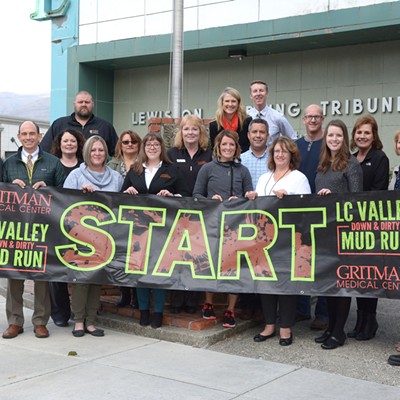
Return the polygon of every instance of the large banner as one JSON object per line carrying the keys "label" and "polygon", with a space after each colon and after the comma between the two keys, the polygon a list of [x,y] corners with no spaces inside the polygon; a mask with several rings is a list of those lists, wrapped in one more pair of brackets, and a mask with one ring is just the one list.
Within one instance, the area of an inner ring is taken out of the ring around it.
{"label": "large banner", "polygon": [[17,185],[0,184],[0,276],[21,279],[110,284],[129,286],[161,287],[168,289],[210,291],[237,293],[276,293],[400,298],[400,259],[399,255],[400,229],[400,199],[395,191],[368,192],[353,194],[337,194],[321,197],[315,195],[276,197],[261,197],[253,201],[241,199],[220,203],[214,200],[197,200],[190,198],[169,198],[101,192],[89,193],[73,190],[45,188],[36,191],[31,188],[21,189]]}

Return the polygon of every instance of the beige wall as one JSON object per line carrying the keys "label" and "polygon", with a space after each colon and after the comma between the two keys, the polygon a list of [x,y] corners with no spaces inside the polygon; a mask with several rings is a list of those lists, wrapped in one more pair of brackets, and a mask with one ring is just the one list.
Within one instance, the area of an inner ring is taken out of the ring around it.
{"label": "beige wall", "polygon": [[[186,64],[184,68],[184,85],[183,108],[190,109],[203,108],[203,118],[212,118],[215,112],[217,98],[226,86],[232,86],[240,91],[245,105],[252,105],[248,95],[248,83],[254,79],[264,79],[270,86],[270,104],[283,103],[298,103],[302,109],[309,104],[324,101],[338,100],[344,104],[345,100],[361,99],[366,104],[368,98],[378,98],[379,104],[382,97],[393,97],[393,113],[378,113],[373,114],[378,122],[385,149],[393,164],[398,162],[392,147],[392,137],[395,130],[400,128],[400,63],[400,41],[307,51],[249,58],[242,60],[227,60]],[[168,66],[116,71],[114,93],[114,124],[118,132],[128,128],[132,128],[143,135],[146,131],[146,125],[132,125],[132,112],[168,110]],[[331,115],[331,108],[328,106],[326,120],[342,117],[350,131],[358,115]],[[287,117],[299,135],[304,133],[301,117]]]}

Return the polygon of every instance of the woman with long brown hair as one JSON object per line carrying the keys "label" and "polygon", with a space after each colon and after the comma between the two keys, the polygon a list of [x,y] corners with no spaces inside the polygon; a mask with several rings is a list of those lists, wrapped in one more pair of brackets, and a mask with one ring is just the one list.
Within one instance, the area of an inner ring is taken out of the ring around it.
{"label": "woman with long brown hair", "polygon": [[[357,192],[362,191],[362,170],[356,158],[351,155],[349,148],[349,141],[347,127],[341,120],[333,120],[328,123],[325,130],[321,151],[320,162],[317,171],[317,175],[315,181],[316,193],[321,196],[329,195],[331,193],[336,193]],[[327,330],[320,336],[315,338],[315,342],[320,343],[322,348],[327,350],[334,349],[344,344],[346,337],[344,327],[348,317],[351,301],[351,297],[327,297],[328,313],[329,322]]]}

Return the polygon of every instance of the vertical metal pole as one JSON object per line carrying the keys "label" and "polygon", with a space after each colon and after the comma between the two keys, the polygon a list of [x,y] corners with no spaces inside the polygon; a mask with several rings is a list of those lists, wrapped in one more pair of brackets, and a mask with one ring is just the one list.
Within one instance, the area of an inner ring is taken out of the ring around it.
{"label": "vertical metal pole", "polygon": [[184,11],[183,0],[174,0],[173,21],[173,33],[172,66],[172,72],[171,95],[170,100],[172,116],[174,118],[180,118],[182,113],[182,97],[183,75],[183,9]]}

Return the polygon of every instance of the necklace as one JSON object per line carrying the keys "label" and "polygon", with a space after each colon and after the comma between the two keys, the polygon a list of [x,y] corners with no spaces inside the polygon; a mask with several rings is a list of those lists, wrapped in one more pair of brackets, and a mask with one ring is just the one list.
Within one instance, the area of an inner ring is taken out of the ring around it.
{"label": "necklace", "polygon": [[267,192],[267,188],[271,179],[274,175],[274,172],[271,174],[266,184],[265,185],[264,189],[264,193],[266,196],[270,196],[272,191],[278,182],[291,170],[288,168],[283,175],[280,176],[274,183],[269,191],[268,195]]}

